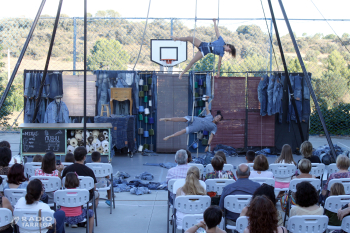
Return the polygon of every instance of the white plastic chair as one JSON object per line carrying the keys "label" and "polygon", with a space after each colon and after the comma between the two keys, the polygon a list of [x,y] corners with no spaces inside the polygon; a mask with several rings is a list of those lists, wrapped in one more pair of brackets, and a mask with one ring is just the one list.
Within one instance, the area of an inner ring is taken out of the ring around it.
{"label": "white plastic chair", "polygon": [[4,189],[4,194],[9,200],[12,206],[15,206],[17,202],[21,197],[25,197],[27,189],[7,189],[5,191]]}
{"label": "white plastic chair", "polygon": [[[173,194],[176,194],[177,190],[185,184],[185,179],[177,179],[175,183],[173,185]],[[205,190],[206,190],[206,185],[204,181],[200,180],[199,181],[200,183]]]}
{"label": "white plastic chair", "polygon": [[[224,164],[223,171],[232,171],[230,172],[234,173],[234,170],[233,165],[229,164]],[[205,168],[205,175],[209,173],[214,172],[214,169],[212,165],[210,164],[208,164]]]}
{"label": "white plastic chair", "polygon": [[328,217],[324,215],[303,215],[301,216],[293,216],[289,218],[288,222],[288,226],[287,230],[292,233],[296,232],[299,233],[310,233],[308,232],[317,233],[322,233],[326,231],[328,223]]}
{"label": "white plastic chair", "polygon": [[287,215],[289,216],[289,214],[291,206],[291,195],[297,191],[296,187],[297,185],[298,184],[305,181],[308,182],[314,186],[317,191],[319,191],[321,188],[321,180],[316,178],[302,178],[298,179],[293,179],[289,184],[288,200],[287,209],[288,214],[286,214],[285,213],[284,220],[284,226],[285,224]]}
{"label": "white plastic chair", "polygon": [[[330,196],[326,199],[325,203],[324,208],[334,213],[337,213],[340,208],[350,202],[350,195],[341,195],[337,196]],[[329,230],[341,230],[341,226],[336,226],[328,225],[327,228]]]}
{"label": "white plastic chair", "polygon": [[185,196],[181,196],[177,197],[174,201],[175,214],[174,215],[175,217],[173,223],[176,229],[182,230],[184,228],[177,226],[176,225],[176,211],[180,211],[185,214],[191,215],[196,214],[202,214],[203,216],[203,212],[211,205],[211,199],[209,196],[193,195],[187,195]]}
{"label": "white plastic chair", "polygon": [[236,231],[240,233],[243,233],[245,229],[246,228],[247,228],[249,224],[248,223],[248,217],[246,216],[242,216],[238,218],[237,217],[236,224]]}
{"label": "white plastic chair", "polygon": [[264,182],[266,184],[274,187],[275,185],[275,180],[272,178],[248,178],[251,180],[260,184],[261,186]]}
{"label": "white plastic chair", "polygon": [[203,165],[202,164],[188,163],[189,166],[194,166],[198,168],[200,172],[200,178],[204,178],[202,177],[205,176],[205,170]]}
{"label": "white plastic chair", "polygon": [[338,172],[339,170],[337,167],[336,163],[331,163],[333,164],[329,164],[326,168],[327,172],[327,176],[328,178],[330,174]]}
{"label": "white plastic chair", "polygon": [[[79,207],[85,205],[86,205],[88,211],[89,207],[88,205],[89,199],[89,191],[85,189],[65,189],[63,190],[59,190],[54,193],[54,201],[57,205],[67,207]],[[89,233],[89,216],[86,217],[86,223],[87,225],[86,232]],[[90,227],[94,227],[92,226],[90,226]]]}
{"label": "white plastic chair", "polygon": [[[252,196],[253,195],[229,195],[225,197],[224,202],[224,206],[225,210],[235,213],[241,213],[244,207],[248,206],[251,200]],[[227,229],[236,230],[237,224],[236,226],[226,225],[226,217],[225,219],[225,224]]]}
{"label": "white plastic chair", "polygon": [[[39,222],[39,210],[25,209],[15,209],[13,213],[13,220],[14,218],[16,224],[19,228],[20,233],[21,232],[38,232],[40,231]],[[46,233],[47,229],[44,229],[54,224],[55,219],[54,218],[53,214],[54,214],[52,210],[42,210],[41,213],[41,231]]]}
{"label": "white plastic chair", "polygon": [[[94,189],[94,179],[92,177],[86,176],[78,176],[79,182],[79,189],[84,189],[89,190]],[[62,180],[62,187],[65,188],[65,183],[66,177],[63,177]]]}
{"label": "white plastic chair", "polygon": [[223,191],[224,187],[225,187],[230,184],[234,183],[236,181],[233,179],[209,179],[205,181],[206,187],[206,191],[209,192],[215,192],[218,194],[216,195],[221,195]]}
{"label": "white plastic chair", "polygon": [[327,190],[330,191],[330,189],[334,183],[342,183],[344,187],[345,193],[345,194],[349,195],[350,193],[350,178],[341,178],[337,179],[331,179],[328,183]]}
{"label": "white plastic chair", "polygon": [[[29,181],[36,179],[38,179],[41,181],[45,188],[45,192],[47,193],[50,192],[54,192],[60,189],[61,189],[61,180],[59,177],[53,176],[31,176],[29,179]],[[54,207],[55,211],[56,210],[56,206],[55,203],[50,203],[48,204],[50,207]]]}
{"label": "white plastic chair", "polygon": [[202,220],[203,222],[203,214],[195,214],[191,215],[186,215],[183,217],[182,230],[185,231],[195,225],[201,222]]}
{"label": "white plastic chair", "polygon": [[26,177],[34,176],[35,174],[35,170],[41,168],[42,163],[40,162],[28,162],[24,164],[24,173],[28,176]]}
{"label": "white plastic chair", "polygon": [[321,181],[322,179],[322,177],[324,173],[325,168],[325,164],[321,163],[313,163],[311,164],[312,166],[311,170],[309,174],[313,175],[317,177],[321,177]]}
{"label": "white plastic chair", "polygon": [[0,175],[1,176],[3,180],[1,185],[0,186],[0,192],[3,192],[4,188],[7,183],[7,178],[8,180],[7,175]]}
{"label": "white plastic chair", "polygon": [[[107,176],[109,176],[111,181],[113,181],[113,168],[111,164],[109,163],[87,163],[86,166],[93,170],[94,173],[96,178],[103,178]],[[110,214],[112,214],[112,202],[113,204],[113,208],[115,208],[115,202],[114,195],[113,182],[111,182],[109,186],[104,188],[96,188],[97,191],[104,191],[111,190],[111,197],[113,199],[109,201],[111,202],[110,209]]]}
{"label": "white plastic chair", "polygon": [[0,227],[1,227],[5,226],[11,223],[13,218],[11,210],[10,210],[6,208],[0,208]]}
{"label": "white plastic chair", "polygon": [[169,200],[170,196],[170,194],[173,194],[173,187],[174,183],[179,179],[172,179],[168,181],[168,193],[167,208],[167,233],[169,233],[169,217],[170,207],[172,206]]}
{"label": "white plastic chair", "polygon": [[[269,170],[273,172],[274,178],[285,178],[292,177],[294,174],[295,176],[296,166],[293,164],[286,164],[278,163],[276,164],[270,164],[269,166]],[[275,188],[276,193],[277,192],[282,191],[288,191],[288,188]]]}
{"label": "white plastic chair", "polygon": [[342,230],[348,233],[349,231],[350,233],[350,216],[346,216],[348,217],[344,217],[342,221],[341,228]]}

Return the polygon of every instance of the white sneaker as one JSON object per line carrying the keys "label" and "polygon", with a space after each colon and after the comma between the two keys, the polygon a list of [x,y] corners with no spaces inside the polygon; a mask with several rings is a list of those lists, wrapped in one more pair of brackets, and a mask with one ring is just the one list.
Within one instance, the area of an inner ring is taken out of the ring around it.
{"label": "white sneaker", "polygon": [[78,228],[77,224],[73,224],[72,226],[71,224],[71,228]]}

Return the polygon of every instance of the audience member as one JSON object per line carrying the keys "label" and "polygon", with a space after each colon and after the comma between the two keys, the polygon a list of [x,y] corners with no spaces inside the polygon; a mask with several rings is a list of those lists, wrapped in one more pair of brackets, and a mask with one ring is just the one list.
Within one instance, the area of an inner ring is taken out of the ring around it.
{"label": "audience member", "polygon": [[[328,216],[329,220],[328,225],[335,226],[341,226],[341,219],[340,221],[336,213],[332,212],[326,209],[325,210],[325,215]],[[344,187],[342,183],[334,183],[331,188],[330,191],[330,196],[346,195],[345,194],[345,192]],[[344,209],[347,208],[348,208],[348,204],[343,207]]]}
{"label": "audience member", "polygon": [[189,163],[193,161],[191,152],[190,151],[186,149],[187,157],[188,155],[187,163]]}
{"label": "audience member", "polygon": [[7,147],[0,147],[0,175],[7,175],[10,169],[9,164],[11,160],[12,155],[11,154],[11,150]]}
{"label": "audience member", "polygon": [[250,150],[246,152],[246,156],[245,156],[247,163],[254,163],[254,161],[256,154],[254,151]]}
{"label": "audience member", "polygon": [[33,161],[31,162],[42,162],[43,158],[40,154],[38,154],[33,157]]}
{"label": "audience member", "polygon": [[323,215],[324,211],[323,207],[321,207],[317,205],[318,201],[318,196],[317,191],[313,185],[306,181],[305,181],[298,184],[297,184],[296,188],[297,190],[295,194],[295,201],[297,205],[291,208],[290,213],[290,217],[298,215]]}
{"label": "audience member", "polygon": [[256,196],[251,202],[247,211],[248,223],[249,226],[244,230],[244,233],[260,233],[264,232],[265,233],[269,232],[278,233],[287,233],[287,229],[282,226],[278,226],[278,214],[275,206],[273,202],[269,198],[264,195],[260,196]]}
{"label": "audience member", "polygon": [[[109,179],[111,178],[108,176],[104,177],[99,177],[95,179],[97,179],[96,188],[104,188],[108,187],[111,183]],[[91,154],[91,158],[93,163],[101,163],[101,154],[98,152],[96,151]],[[104,202],[109,206],[111,205],[111,190],[107,190],[107,197],[109,199]]]}
{"label": "audience member", "polygon": [[[256,189],[260,187],[260,183],[254,182],[248,179],[250,175],[250,170],[248,165],[246,164],[240,164],[237,169],[236,173],[237,177],[237,181],[235,183],[228,185],[224,188],[221,196],[219,205],[223,212],[224,210],[225,212],[224,204],[224,200],[226,196],[231,195],[241,194],[246,195],[253,195],[253,194],[256,190]],[[230,225],[235,225],[236,220],[239,216],[240,214],[239,213],[235,213],[228,211],[226,211],[226,215],[225,215],[227,223]]]}
{"label": "audience member", "polygon": [[211,161],[211,165],[213,166],[214,172],[208,173],[206,175],[204,180],[211,179],[236,179],[232,172],[233,171],[224,171],[223,169],[224,165],[224,161],[222,158],[222,157],[215,155]]}
{"label": "audience member", "polygon": [[300,159],[298,163],[298,169],[299,169],[301,174],[300,174],[297,176],[293,177],[293,179],[304,178],[317,178],[313,175],[309,174],[311,170],[312,166],[310,160],[306,159]]}
{"label": "audience member", "polygon": [[0,142],[0,147],[6,147],[10,149],[11,149],[10,143],[7,141],[4,140]]}
{"label": "audience member", "polygon": [[211,232],[220,233],[225,233],[227,232],[223,230],[218,227],[222,219],[222,210],[217,206],[210,206],[204,211],[203,216],[203,220],[205,220],[199,223],[188,229],[185,233],[194,233],[200,228],[201,228],[205,229],[207,233]]}
{"label": "audience member", "polygon": [[301,145],[300,150],[301,153],[304,158],[310,160],[311,163],[321,163],[320,158],[317,156],[312,155],[313,149],[313,148],[312,144],[308,141],[304,141]]}
{"label": "audience member", "polygon": [[[276,209],[276,199],[274,191],[274,187],[266,184],[264,183],[255,191],[252,197],[252,201],[256,196],[265,196],[269,199],[271,200],[275,207]],[[278,218],[278,225],[281,226],[283,225],[283,221],[282,214],[281,212],[277,210]],[[241,213],[240,216],[246,216],[249,206],[248,206],[244,208],[243,209]]]}
{"label": "audience member", "polygon": [[[185,184],[176,191],[176,197],[187,195],[206,195],[206,192],[204,188],[200,183],[199,179],[200,177],[200,173],[198,168],[194,166],[193,166],[188,169]],[[177,226],[182,226],[182,221],[185,214],[179,211],[176,211],[176,222]]]}
{"label": "audience member", "polygon": [[224,162],[224,164],[227,164],[226,156],[224,152],[222,151],[217,151],[215,154],[215,156],[218,156],[222,158]]}
{"label": "audience member", "polygon": [[11,167],[7,176],[7,183],[5,184],[3,189],[26,189],[26,188],[28,184],[27,179],[24,174],[24,169],[23,165],[16,163]]}
{"label": "audience member", "polygon": [[251,171],[249,178],[274,178],[273,173],[270,171],[268,171],[269,167],[269,164],[267,159],[265,155],[259,154],[261,155],[256,156],[255,160],[254,158],[254,163],[253,167],[254,171]]}
{"label": "audience member", "polygon": [[94,180],[95,186],[94,188],[90,190],[90,201],[92,201],[92,199],[95,193],[95,205],[97,209],[99,198],[99,194],[96,190],[96,186],[97,180],[94,174],[94,173],[89,167],[85,166],[84,161],[85,163],[87,152],[86,148],[82,146],[80,146],[74,150],[74,153],[75,163],[69,166],[68,166],[63,170],[62,177],[65,177],[68,172],[75,172],[80,176],[89,176],[93,178]]}
{"label": "audience member", "polygon": [[[65,219],[65,223],[70,224],[72,228],[76,228],[78,223],[80,223],[85,219],[87,218],[87,213],[88,211],[89,219],[89,233],[92,233],[94,221],[94,214],[92,209],[87,209],[80,206],[76,207],[69,207],[61,206],[60,210],[64,211],[66,216]],[[74,172],[68,172],[66,175],[65,184],[65,188],[70,189],[75,189],[80,186],[79,185],[79,180],[77,174]]]}
{"label": "audience member", "polygon": [[70,162],[74,163],[75,161],[73,153],[67,153],[65,157],[65,161],[63,162]]}
{"label": "audience member", "polygon": [[171,179],[175,179],[184,178],[186,177],[187,171],[191,166],[190,167],[187,163],[188,156],[186,150],[181,149],[177,151],[175,155],[175,161],[178,165],[177,166],[170,169],[168,171],[166,178],[167,182]]}
{"label": "audience member", "polygon": [[[9,200],[5,197],[1,195],[0,196],[0,208],[6,208],[12,211],[13,213],[13,208]],[[0,232],[3,233],[13,233],[13,229],[11,225],[12,224],[9,224],[2,227],[0,227]],[[2,185],[3,179],[0,175],[0,185]]]}
{"label": "audience member", "polygon": [[322,196],[325,197],[329,195],[327,195],[328,185],[329,181],[333,179],[346,178],[350,178],[350,173],[348,170],[348,169],[350,165],[350,161],[348,157],[344,155],[339,155],[336,160],[336,165],[339,170],[338,172],[329,175],[329,176],[323,188],[322,192]]}
{"label": "audience member", "polygon": [[[280,155],[275,162],[276,163],[288,164],[292,164],[297,165],[294,160],[293,158],[292,149],[290,145],[286,144],[284,146],[283,144],[282,150]],[[291,180],[291,177],[281,178],[279,178],[275,177],[275,188],[289,188],[289,184]],[[280,192],[280,195],[278,196],[282,196],[284,194]]]}
{"label": "audience member", "polygon": [[[52,211],[53,214],[55,219],[55,225],[56,231],[53,230],[55,229],[51,229],[47,232],[49,233],[53,233],[54,232],[59,233],[63,233],[65,232],[64,227],[65,213],[62,211],[58,210],[55,212],[51,210],[50,206],[42,202],[40,202],[40,198],[43,192],[43,185],[41,181],[37,179],[33,179],[35,180],[30,181],[27,187],[27,193],[25,197],[21,197],[18,201],[15,206],[15,209],[26,209],[37,210],[39,211],[40,209],[45,210]],[[22,232],[21,228],[20,227],[20,232]]]}

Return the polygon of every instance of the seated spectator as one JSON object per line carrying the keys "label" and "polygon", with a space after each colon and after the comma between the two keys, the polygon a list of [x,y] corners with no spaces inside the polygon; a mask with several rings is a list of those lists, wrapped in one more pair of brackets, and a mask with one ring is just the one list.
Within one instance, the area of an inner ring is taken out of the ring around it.
{"label": "seated spectator", "polygon": [[42,162],[43,158],[41,155],[37,154],[38,155],[35,155],[32,162]]}
{"label": "seated spectator", "polygon": [[63,162],[70,162],[74,163],[75,162],[74,155],[71,153],[67,153],[65,157],[65,161]]}
{"label": "seated spectator", "polygon": [[317,156],[312,155],[313,149],[313,148],[312,144],[308,141],[304,141],[301,145],[300,149],[301,155],[302,153],[303,158],[310,160],[311,163],[321,163],[320,158]]}
{"label": "seated spectator", "polygon": [[[12,211],[13,213],[13,208],[9,200],[4,196],[0,195],[0,208],[6,208]],[[9,224],[2,227],[0,227],[0,232],[3,233],[13,233],[13,229],[11,225],[12,224]],[[2,184],[3,180],[3,179],[0,175],[0,185]]]}
{"label": "seated spectator", "polygon": [[69,166],[68,166],[63,170],[62,177],[65,177],[68,172],[75,172],[80,176],[89,176],[93,178],[94,180],[95,186],[94,188],[90,190],[90,201],[91,201],[95,193],[95,204],[96,208],[97,208],[99,200],[99,194],[96,190],[96,186],[97,180],[94,174],[94,173],[89,167],[85,166],[84,161],[85,163],[87,152],[86,148],[82,146],[81,146],[77,148],[76,148],[74,152],[75,163]]}
{"label": "seated spectator", "polygon": [[262,196],[256,196],[251,202],[247,211],[248,223],[249,226],[244,230],[244,233],[256,233],[260,232],[287,233],[287,229],[282,226],[278,226],[278,214],[274,204],[269,198],[264,195]]}
{"label": "seated spectator", "polygon": [[211,179],[236,179],[232,172],[230,171],[225,171],[223,170],[224,164],[224,160],[219,156],[214,156],[212,160],[211,161],[212,167],[213,165],[214,172],[208,173],[206,175],[204,180]]}
{"label": "seated spectator", "polygon": [[[255,191],[252,197],[252,201],[256,196],[265,196],[270,200],[271,200],[275,207],[276,209],[276,199],[274,191],[274,187],[266,184],[264,183]],[[283,221],[282,214],[281,212],[277,210],[278,218],[278,226],[282,226],[283,225]],[[249,208],[249,206],[248,206],[244,208],[243,209],[241,213],[240,216],[246,216]]]}
{"label": "seated spectator", "polygon": [[187,163],[189,163],[193,161],[192,156],[190,151],[186,149],[187,155],[188,156]]}
{"label": "seated spectator", "polygon": [[[240,164],[238,167],[236,172],[237,178],[236,182],[228,185],[224,188],[221,196],[219,205],[223,212],[224,210],[225,212],[224,204],[224,200],[226,196],[231,195],[241,194],[244,195],[253,195],[253,194],[256,190],[256,189],[260,187],[260,183],[254,182],[248,179],[250,175],[250,169],[248,165],[246,164]],[[240,213],[235,213],[228,211],[226,211],[226,218],[227,224],[232,225],[234,226],[237,218],[239,217]],[[228,232],[232,232],[230,231],[228,230]]]}
{"label": "seated spectator", "polygon": [[10,169],[9,164],[11,160],[12,155],[11,150],[7,147],[0,147],[0,175],[7,175]]}
{"label": "seated spectator", "polygon": [[[339,220],[337,213],[332,212],[326,209],[325,210],[325,215],[328,216],[329,220],[328,225],[335,226],[341,226],[341,220]],[[345,192],[343,184],[339,183],[334,183],[331,188],[330,191],[330,196],[332,196],[345,195]],[[347,204],[341,209],[345,209],[348,208],[349,205]]]}
{"label": "seated spectator", "polygon": [[[206,191],[200,183],[199,179],[200,177],[200,173],[198,168],[194,166],[193,166],[188,169],[188,170],[185,183],[182,187],[179,188],[176,193],[176,197],[187,195],[206,195]],[[182,221],[185,214],[179,211],[176,211],[176,222],[177,226],[182,226]]]}
{"label": "seated spectator", "polygon": [[322,196],[324,197],[328,196],[328,192],[327,190],[329,181],[333,179],[346,178],[350,178],[350,173],[348,170],[348,169],[350,165],[350,161],[348,157],[344,155],[339,155],[336,160],[336,165],[339,170],[338,172],[331,174],[330,175],[324,185],[322,192]]}
{"label": "seated spectator", "polygon": [[[110,177],[108,176],[104,177],[105,178],[101,177],[95,179],[97,179],[96,187],[99,188],[105,188],[109,186],[111,182],[109,181]],[[101,163],[101,154],[98,152],[96,151],[91,154],[91,158],[94,164],[95,163]],[[111,205],[111,201],[110,203],[111,197],[111,190],[107,190],[107,197],[108,199],[105,203],[109,206]]]}
{"label": "seated spectator", "polygon": [[7,182],[4,186],[4,190],[7,189],[26,189],[28,183],[27,179],[24,174],[24,169],[23,165],[16,163],[11,167],[7,176],[8,177]]}
{"label": "seated spectator", "polygon": [[[65,232],[64,227],[65,213],[63,211],[59,210],[58,209],[55,213],[54,211],[50,209],[50,206],[42,202],[40,202],[40,198],[43,193],[43,188],[42,190],[43,185],[41,181],[37,179],[33,179],[35,180],[30,181],[27,187],[27,193],[25,197],[21,197],[18,201],[15,206],[15,209],[26,209],[37,210],[39,211],[40,209],[45,210],[52,211],[53,215],[55,219],[55,225],[56,231],[53,230],[55,229],[50,229],[50,230],[46,232],[50,233],[56,232],[59,233],[63,233]],[[42,232],[45,232],[43,229]]]}
{"label": "seated spectator", "polygon": [[318,196],[317,191],[313,185],[306,181],[305,181],[298,184],[297,184],[296,188],[297,190],[295,194],[295,201],[297,205],[291,208],[290,213],[290,217],[298,215],[323,215],[324,211],[323,207],[321,207],[317,205],[318,201]]}
{"label": "seated spectator", "polygon": [[312,166],[310,160],[306,159],[300,159],[298,163],[298,168],[300,171],[302,173],[297,176],[293,177],[293,179],[306,178],[317,178],[313,175],[309,174],[311,170]]}
{"label": "seated spectator", "polygon": [[256,156],[255,160],[254,158],[254,163],[253,167],[254,171],[251,171],[249,178],[274,178],[273,173],[270,171],[268,171],[269,167],[269,164],[267,159],[265,155],[259,154],[261,155]]}
{"label": "seated spectator", "polygon": [[202,228],[206,230],[206,232],[225,233],[227,232],[223,230],[218,227],[222,219],[222,212],[220,208],[216,206],[210,206],[204,211],[203,216],[203,220],[205,220],[199,223],[188,229],[185,233],[194,233],[200,228]]}
{"label": "seated spectator", "polygon": [[[69,207],[61,206],[60,210],[64,211],[65,215],[66,215],[65,219],[65,223],[69,224],[73,227],[71,228],[76,228],[78,223],[81,223],[83,220],[87,218],[87,213],[89,213],[89,233],[92,233],[94,222],[94,215],[93,210],[84,208],[80,207],[82,206],[74,207]],[[65,188],[70,189],[75,189],[80,186],[79,185],[79,180],[77,174],[74,172],[68,172],[66,175],[65,184]]]}
{"label": "seated spectator", "polygon": [[0,142],[0,147],[6,147],[10,149],[11,149],[10,143],[7,141],[4,140]]}
{"label": "seated spectator", "polygon": [[227,164],[226,156],[224,152],[222,151],[217,151],[215,154],[215,156],[218,156],[222,158],[224,162],[224,164]]}
{"label": "seated spectator", "polygon": [[254,163],[254,161],[256,154],[254,151],[250,150],[246,152],[246,156],[245,156],[247,163]]}
{"label": "seated spectator", "polygon": [[[275,162],[275,163],[288,164],[292,164],[296,165],[296,164],[293,158],[292,149],[290,145],[286,144],[284,146],[283,144],[282,150],[280,155]],[[292,178],[291,177],[281,178],[275,177],[275,188],[289,188],[289,184]],[[281,196],[284,194],[281,191],[279,196]]]}

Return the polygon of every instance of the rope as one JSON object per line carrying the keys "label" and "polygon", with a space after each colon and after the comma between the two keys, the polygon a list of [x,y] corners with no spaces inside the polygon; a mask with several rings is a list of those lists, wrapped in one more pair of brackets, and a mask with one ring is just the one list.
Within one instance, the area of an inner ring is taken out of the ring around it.
{"label": "rope", "polygon": [[344,46],[349,53],[350,53],[350,52],[344,43],[332,27],[328,21],[323,15],[317,7],[313,1],[314,0],[311,0],[312,3],[321,15],[323,18],[327,23],[332,30],[338,38],[342,45],[343,46]]}
{"label": "rope", "polygon": [[[192,123],[194,119],[194,113],[195,103],[194,101],[196,101],[195,98],[195,74],[193,71],[193,84],[192,82],[193,87],[193,102],[192,115],[192,121],[191,119]],[[193,44],[192,42],[193,50],[193,59],[194,57],[194,49],[195,45],[194,47],[195,33],[196,29],[197,15],[197,0],[196,0],[195,9],[195,24],[193,36]],[[196,65],[194,64],[193,66],[195,67]]]}
{"label": "rope", "polygon": [[151,4],[151,0],[149,0],[149,3],[147,15],[146,22],[144,30],[142,39],[140,48],[139,53],[137,59],[133,68],[133,72],[134,71],[140,56],[142,49],[144,39],[147,27],[148,22],[149,12]]}

